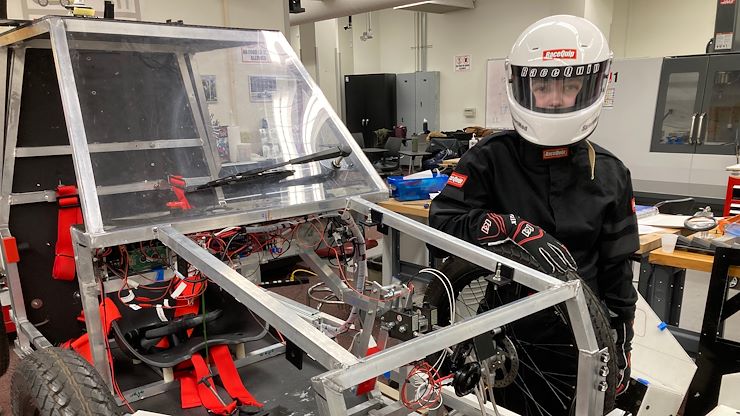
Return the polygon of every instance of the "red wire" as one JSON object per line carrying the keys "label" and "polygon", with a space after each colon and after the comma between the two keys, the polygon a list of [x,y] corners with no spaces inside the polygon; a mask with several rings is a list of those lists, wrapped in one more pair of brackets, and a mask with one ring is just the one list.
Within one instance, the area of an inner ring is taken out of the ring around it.
{"label": "red wire", "polygon": [[[114,366],[110,352],[111,351],[107,332],[104,331],[104,339],[106,350],[106,354],[110,360],[108,360],[108,363],[111,374],[111,381],[113,385],[114,390],[117,394],[123,403],[128,409],[132,415],[135,411],[122,393],[115,377],[115,373]],[[107,309],[103,305],[103,320],[102,324],[105,330],[105,326],[108,321],[107,318]],[[100,284],[101,288],[101,292],[105,299],[105,292],[103,283],[101,280]]]}

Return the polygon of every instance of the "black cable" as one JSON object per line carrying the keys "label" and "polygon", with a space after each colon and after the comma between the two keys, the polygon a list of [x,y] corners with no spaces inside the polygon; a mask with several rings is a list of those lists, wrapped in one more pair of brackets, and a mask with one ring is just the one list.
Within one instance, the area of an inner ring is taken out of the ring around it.
{"label": "black cable", "polygon": [[237,231],[229,240],[227,243],[221,258],[222,261],[225,260],[227,254],[230,246],[234,239],[239,235],[239,231]]}

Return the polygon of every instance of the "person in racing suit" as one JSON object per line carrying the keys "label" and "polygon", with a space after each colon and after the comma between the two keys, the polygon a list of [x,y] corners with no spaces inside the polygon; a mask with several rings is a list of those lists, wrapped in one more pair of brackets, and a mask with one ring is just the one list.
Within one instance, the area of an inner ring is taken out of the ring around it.
{"label": "person in racing suit", "polygon": [[586,139],[595,128],[603,101],[611,58],[611,53],[601,32],[587,20],[572,16],[551,16],[531,25],[517,40],[507,61],[510,78],[507,90],[515,130],[498,133],[485,138],[463,155],[443,190],[431,203],[430,226],[467,241],[484,245],[510,240],[519,245],[534,257],[545,270],[551,273],[576,271],[608,308],[612,316],[612,328],[616,330],[617,362],[620,369],[618,393],[623,392],[629,380],[629,358],[637,294],[632,284],[632,270],[629,256],[640,248],[630,172],[617,157]]}

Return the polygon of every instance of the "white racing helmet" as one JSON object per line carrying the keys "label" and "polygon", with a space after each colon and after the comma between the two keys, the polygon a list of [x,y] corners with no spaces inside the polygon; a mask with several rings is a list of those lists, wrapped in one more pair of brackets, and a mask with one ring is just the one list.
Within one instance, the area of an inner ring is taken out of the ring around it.
{"label": "white racing helmet", "polygon": [[594,24],[580,17],[565,15],[557,15],[541,19],[524,30],[515,43],[506,61],[508,75],[507,92],[510,109],[515,129],[526,140],[541,146],[563,146],[573,144],[589,136],[595,130],[606,90],[612,54],[604,36]]}

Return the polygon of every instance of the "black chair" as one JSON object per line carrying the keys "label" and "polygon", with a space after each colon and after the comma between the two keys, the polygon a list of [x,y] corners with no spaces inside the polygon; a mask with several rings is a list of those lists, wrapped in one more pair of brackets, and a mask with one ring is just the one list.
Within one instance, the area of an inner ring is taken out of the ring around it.
{"label": "black chair", "polygon": [[393,137],[389,137],[386,142],[385,147],[384,147],[386,151],[378,162],[374,163],[374,166],[377,172],[383,176],[390,176],[394,174],[401,174],[400,165],[401,156],[400,151],[403,140],[402,138]]}
{"label": "black chair", "polygon": [[365,144],[363,134],[361,133],[351,133],[351,134],[355,141],[359,144],[360,148],[365,148]]}

